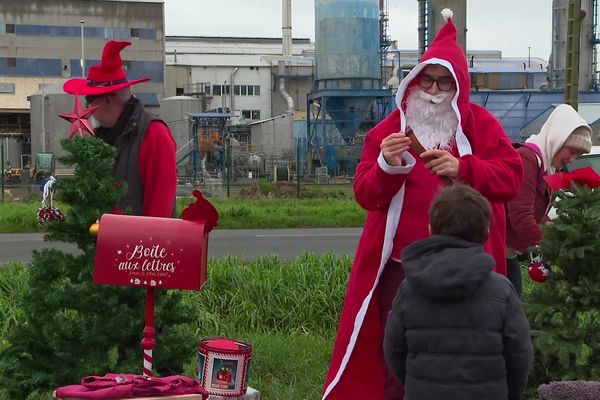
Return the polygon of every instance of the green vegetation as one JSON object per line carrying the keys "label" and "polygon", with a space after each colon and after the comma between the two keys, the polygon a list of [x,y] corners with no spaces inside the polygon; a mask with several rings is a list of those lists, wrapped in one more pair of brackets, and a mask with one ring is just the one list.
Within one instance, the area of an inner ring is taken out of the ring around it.
{"label": "green vegetation", "polygon": [[[318,256],[306,254],[289,261],[270,256],[251,261],[234,258],[211,260],[209,264],[209,280],[201,292],[181,292],[181,307],[191,311],[178,329],[194,339],[184,343],[158,339],[156,359],[160,350],[168,352],[173,344],[185,347],[185,375],[194,376],[198,340],[206,336],[223,336],[241,339],[254,344],[253,363],[249,384],[261,391],[263,398],[294,400],[319,398],[332,349],[351,264],[351,257],[334,255]],[[556,380],[577,379],[600,380],[600,265],[597,260],[600,249],[600,191],[575,188],[557,203],[559,217],[547,227],[542,247],[546,260],[552,267],[551,278],[545,283],[532,282],[523,269],[523,303],[532,328],[535,356],[526,399],[535,400],[538,384]],[[360,221],[351,226],[361,226],[364,215],[352,199],[315,198],[299,200],[279,197],[263,182],[262,189],[268,194],[261,197],[245,193],[246,199],[211,199],[221,214],[221,228],[288,226],[284,224],[302,223],[314,215],[315,221],[301,226],[317,226],[324,221],[345,220],[343,215],[360,215]],[[0,353],[6,351],[26,322],[27,298],[32,299],[31,277],[36,270],[17,263],[0,266]],[[0,228],[7,220],[24,221],[22,206],[30,206],[27,218],[34,221],[38,203],[16,204],[17,213],[5,213],[0,204]],[[78,377],[90,375],[89,363],[84,359],[76,364]],[[142,314],[123,309],[118,320],[142,318]],[[30,394],[29,400],[50,400],[50,390]],[[133,362],[119,371],[139,373],[140,363]],[[164,311],[157,310],[157,326],[169,324]],[[180,210],[191,201],[183,198],[178,204]],[[90,335],[96,334],[84,324],[81,331]],[[0,384],[0,399],[8,397]],[[40,317],[42,327],[51,315]],[[41,294],[45,303],[53,297]],[[49,264],[40,262],[39,271]],[[83,299],[82,295],[75,295],[75,301]],[[70,269],[81,267],[72,263]],[[97,289],[89,284],[89,291]],[[42,288],[37,286],[37,297]]]}
{"label": "green vegetation", "polygon": [[22,297],[27,287],[28,281],[28,270],[18,263],[11,262],[0,266],[0,351],[6,348],[8,343],[5,334],[14,330],[20,320],[22,320]]}
{"label": "green vegetation", "polygon": [[316,228],[331,227],[359,227],[363,225],[366,212],[358,206],[354,200],[337,200],[333,201],[324,199],[284,199],[262,200],[225,200],[215,199],[214,204],[219,212],[219,228],[223,229],[240,228],[297,228],[312,227]]}
{"label": "green vegetation", "polygon": [[533,385],[560,380],[600,380],[600,264],[597,259],[600,252],[600,190],[591,191],[587,188],[575,187],[570,191],[559,194],[561,200],[555,203],[558,216],[545,230],[542,252],[546,261],[551,267],[550,279],[541,285],[536,285],[525,298],[526,308],[532,331],[535,352],[534,367],[530,378]]}
{"label": "green vegetation", "polygon": [[[13,303],[17,299],[19,308],[1,341],[5,346],[0,353],[0,388],[6,391],[5,399],[23,399],[36,390],[48,391],[60,384],[78,382],[82,370],[88,375],[97,375],[108,370],[127,371],[140,366],[142,348],[131,345],[139,343],[142,330],[145,305],[145,292],[122,287],[93,285],[92,278],[97,240],[87,232],[100,213],[108,212],[122,195],[123,185],[117,187],[111,175],[116,150],[99,139],[75,136],[72,140],[63,139],[62,144],[68,154],[59,159],[63,164],[76,166],[74,178],[57,182],[56,188],[65,204],[69,204],[64,222],[48,224],[46,239],[75,244],[82,252],[76,256],[53,249],[34,252],[22,293],[12,296]],[[159,361],[155,363],[157,370],[168,373],[181,372],[188,354],[183,344],[192,341],[192,332],[186,328],[192,311],[182,300],[182,291],[158,291],[154,305],[157,315],[157,339],[170,344],[157,349],[154,355]],[[17,307],[10,301],[6,301],[7,306]]]}
{"label": "green vegetation", "polygon": [[[195,339],[184,345],[188,359],[185,365],[185,375],[194,376],[198,342],[204,336],[225,336],[244,340],[253,344],[253,365],[249,381],[250,386],[257,388],[265,399],[298,400],[319,398],[324,381],[351,264],[351,258],[332,255],[318,256],[306,254],[288,262],[271,256],[248,262],[234,257],[209,262],[209,280],[201,292],[185,291],[183,298],[184,307],[195,311],[189,317],[185,329],[193,332]],[[23,291],[28,285],[29,269],[19,263],[0,268],[0,315],[14,322],[0,325],[0,352],[7,347],[7,339],[16,326],[23,323],[20,310],[23,305]],[[83,358],[79,364],[79,377],[90,375],[86,362]],[[49,390],[32,395],[32,400],[50,399]],[[168,347],[170,343],[158,340],[157,349]],[[140,373],[141,360],[129,372]],[[123,311],[117,321],[125,317],[134,311]],[[131,315],[143,322],[143,313]],[[161,317],[157,310],[157,328]],[[10,398],[3,394],[0,390],[0,398]],[[90,337],[97,333],[89,330]]]}
{"label": "green vegetation", "polygon": [[[272,256],[251,261],[233,258],[209,261],[209,280],[201,292],[185,291],[183,297],[184,306],[193,310],[188,319],[185,329],[191,331],[195,339],[184,347],[189,356],[185,366],[185,375],[194,376],[198,341],[204,336],[224,336],[245,340],[253,345],[253,366],[248,383],[262,392],[263,398],[277,400],[319,399],[332,349],[352,258],[333,255],[319,256],[306,254],[293,260],[282,260]],[[0,352],[6,347],[8,334],[21,321],[22,293],[27,286],[28,268],[14,263],[0,268],[0,316],[5,323],[0,325]],[[524,269],[524,298],[529,299],[533,291],[544,290],[545,285],[530,281]],[[539,382],[531,376],[528,400],[537,400],[536,389]],[[29,400],[51,400],[49,392],[34,394]],[[82,366],[79,375],[83,377],[89,374]],[[158,341],[157,349],[168,344]],[[0,398],[4,398],[0,388]]]}
{"label": "green vegetation", "polygon": [[[316,228],[333,227],[362,227],[367,212],[360,208],[354,199],[337,199],[333,200],[324,198],[298,199],[290,198],[246,199],[232,199],[208,198],[219,211],[219,229],[260,228],[299,228],[312,227]],[[13,233],[43,231],[45,230],[37,224],[36,213],[40,206],[40,202],[26,202],[24,203],[0,203],[0,233]],[[177,203],[179,213],[195,199],[182,197]],[[66,213],[70,207],[57,200],[56,206]]]}
{"label": "green vegetation", "polygon": [[[32,232],[41,231],[44,229],[37,223],[36,212],[41,205],[41,201],[28,202],[0,203],[0,233],[11,233]],[[63,210],[63,206],[57,202],[56,206],[62,210]]]}

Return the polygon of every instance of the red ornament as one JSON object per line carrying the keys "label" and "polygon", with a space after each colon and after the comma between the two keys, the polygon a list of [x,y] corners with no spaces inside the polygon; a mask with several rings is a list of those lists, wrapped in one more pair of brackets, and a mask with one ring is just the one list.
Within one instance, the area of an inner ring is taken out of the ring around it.
{"label": "red ornament", "polygon": [[540,283],[544,282],[549,278],[550,272],[549,268],[541,261],[537,261],[535,262],[531,262],[528,268],[528,272],[530,277],[533,281],[540,282]]}
{"label": "red ornament", "polygon": [[218,372],[217,371],[216,379],[224,382],[228,384],[231,383],[232,379],[232,368],[228,366],[222,366]]}
{"label": "red ornament", "polygon": [[38,209],[36,214],[38,222],[41,226],[49,222],[63,222],[65,218],[64,214],[57,208],[53,206],[53,192],[52,187],[56,180],[52,175],[44,185],[43,192],[42,206]]}
{"label": "red ornament", "polygon": [[50,206],[44,205],[38,209],[37,214],[37,218],[39,225],[43,225],[49,222],[64,222],[65,218],[64,214],[58,208]]}
{"label": "red ornament", "polygon": [[59,114],[60,117],[70,122],[71,124],[69,135],[70,140],[76,132],[80,137],[84,137],[85,130],[93,136],[95,136],[93,129],[88,120],[89,117],[95,109],[100,107],[96,105],[88,108],[83,108],[79,100],[79,96],[75,95],[74,111],[70,113]]}

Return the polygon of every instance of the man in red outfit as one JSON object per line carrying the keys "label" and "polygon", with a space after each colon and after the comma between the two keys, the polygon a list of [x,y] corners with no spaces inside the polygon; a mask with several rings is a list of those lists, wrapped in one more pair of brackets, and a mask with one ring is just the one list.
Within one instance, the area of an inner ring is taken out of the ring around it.
{"label": "man in red outfit", "polygon": [[87,79],[69,79],[63,86],[64,92],[85,96],[87,106],[98,106],[93,112],[91,120],[96,135],[118,150],[114,174],[117,180],[127,182],[127,193],[115,207],[123,211],[130,207],[133,214],[156,217],[168,217],[175,216],[175,202],[177,183],[176,158],[176,145],[168,126],[156,116],[146,111],[141,101],[132,95],[130,86],[150,80],[146,77],[129,81],[123,69],[120,53],[131,42],[110,40],[105,45],[100,63],[90,67]]}
{"label": "man in red outfit", "polygon": [[[523,175],[521,161],[497,119],[483,108],[469,101],[470,79],[465,55],[456,42],[457,30],[451,18],[452,12],[446,9],[442,13],[447,21],[417,65],[400,84],[396,98],[398,109],[368,133],[356,174],[354,186],[356,200],[368,213],[351,272],[335,345],[322,399],[339,400],[354,399],[384,400],[403,399],[403,390],[386,369],[382,351],[383,334],[388,313],[397,290],[404,277],[400,256],[405,245],[428,236],[428,209],[433,198],[443,185],[457,183],[468,184],[486,197],[492,206],[493,214],[489,237],[484,249],[495,258],[497,272],[506,276],[505,253],[505,217],[504,204],[515,196],[520,187]],[[407,135],[411,130],[425,152],[420,152]]]}

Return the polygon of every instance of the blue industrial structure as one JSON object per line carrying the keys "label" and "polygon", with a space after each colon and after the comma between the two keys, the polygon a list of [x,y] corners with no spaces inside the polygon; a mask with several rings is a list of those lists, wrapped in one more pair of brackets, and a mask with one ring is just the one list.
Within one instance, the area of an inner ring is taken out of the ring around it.
{"label": "blue industrial structure", "polygon": [[[543,113],[554,104],[559,104],[564,103],[564,91],[492,91],[488,92],[471,92],[471,101],[484,107],[496,116],[512,141],[522,141],[521,130],[528,124]],[[581,91],[579,94],[579,103],[600,103],[600,92],[594,91]]]}
{"label": "blue industrial structure", "polygon": [[353,175],[362,150],[362,141],[363,135],[355,135],[359,132],[364,134],[391,112],[394,106],[394,100],[390,90],[349,91],[339,90],[330,90],[313,93],[308,96],[307,119],[307,147],[310,153],[307,157],[309,172],[316,166],[327,167],[329,172],[334,175],[344,174]]}
{"label": "blue industrial structure", "polygon": [[355,90],[372,89],[379,89],[380,81],[379,37],[379,17],[378,0],[337,1],[333,0],[316,0],[315,6],[316,28],[315,38],[316,72],[315,88],[317,91],[331,89]]}
{"label": "blue industrial structure", "polygon": [[[331,175],[345,174],[352,175],[359,160],[364,136],[368,130],[388,115],[396,106],[392,90],[382,89],[382,66],[386,59],[382,54],[386,48],[383,44],[387,37],[384,27],[387,20],[385,0],[315,0],[316,31],[315,38],[316,73],[314,91],[307,96],[307,114],[306,131],[299,126],[295,126],[296,144],[308,168],[308,173],[312,173],[314,167],[326,167]],[[533,121],[541,117],[554,105],[564,102],[564,91],[534,90],[547,87],[547,71],[544,64],[540,63],[531,66],[531,57],[520,61],[518,66],[511,60],[482,56],[475,60],[471,54],[469,69],[475,90],[471,94],[471,101],[484,107],[497,117],[512,141],[518,142],[524,139],[524,128]],[[418,2],[420,21],[419,50],[423,51],[433,36],[432,6],[429,1],[420,1]],[[600,91],[580,91],[579,103],[600,103]],[[598,43],[596,0],[591,0],[594,6],[593,44]],[[501,88],[513,90],[477,91],[481,87]],[[398,66],[408,64],[397,59]],[[419,62],[416,56],[413,65]]]}
{"label": "blue industrial structure", "polygon": [[316,31],[315,40],[316,74],[314,90],[307,98],[307,121],[308,167],[310,172],[314,166],[326,166],[331,173],[335,174],[348,171],[352,175],[363,144],[355,141],[358,131],[365,131],[383,118],[390,111],[389,102],[390,90],[381,90],[380,35],[380,5],[378,0],[315,0]]}
{"label": "blue industrial structure", "polygon": [[[227,121],[236,115],[231,113],[221,112],[206,112],[202,113],[190,113],[189,116],[191,121],[190,128],[190,137],[192,144],[190,151],[177,161],[178,165],[188,157],[191,157],[191,164],[193,171],[193,175],[194,179],[200,179],[202,170],[201,160],[209,157],[208,153],[202,157],[201,152],[201,141],[209,141],[211,133],[217,133],[219,138],[224,138],[227,127]],[[225,160],[219,160],[222,162]]]}

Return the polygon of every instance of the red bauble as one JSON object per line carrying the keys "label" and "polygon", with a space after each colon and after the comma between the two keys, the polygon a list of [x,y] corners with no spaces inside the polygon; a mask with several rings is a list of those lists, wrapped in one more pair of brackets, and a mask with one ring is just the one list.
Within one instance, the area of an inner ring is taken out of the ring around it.
{"label": "red bauble", "polygon": [[62,222],[66,219],[64,215],[57,207],[51,207],[44,205],[38,209],[37,214],[37,219],[39,224],[42,225],[46,224],[47,222],[51,222],[58,221]]}
{"label": "red bauble", "polygon": [[548,278],[550,274],[549,268],[542,262],[531,262],[528,268],[529,275],[533,281],[540,282],[545,282]]}

